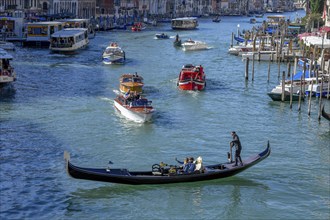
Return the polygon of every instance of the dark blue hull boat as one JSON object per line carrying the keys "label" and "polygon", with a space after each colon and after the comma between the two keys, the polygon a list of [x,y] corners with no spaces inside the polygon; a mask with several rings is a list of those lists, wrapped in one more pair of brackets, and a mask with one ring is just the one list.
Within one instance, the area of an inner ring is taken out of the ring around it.
{"label": "dark blue hull boat", "polygon": [[162,184],[186,182],[191,182],[218,179],[228,177],[235,175],[251,167],[265,159],[270,155],[271,149],[268,142],[266,149],[260,153],[243,161],[243,166],[234,166],[234,162],[229,162],[206,166],[202,169],[204,170],[187,174],[183,174],[177,171],[179,168],[175,166],[171,166],[163,167],[155,163],[150,171],[130,171],[126,169],[88,168],[79,167],[72,164],[69,159],[69,154],[65,151],[66,169],[69,175],[74,178],[81,179],[114,183],[138,185],[139,184]]}

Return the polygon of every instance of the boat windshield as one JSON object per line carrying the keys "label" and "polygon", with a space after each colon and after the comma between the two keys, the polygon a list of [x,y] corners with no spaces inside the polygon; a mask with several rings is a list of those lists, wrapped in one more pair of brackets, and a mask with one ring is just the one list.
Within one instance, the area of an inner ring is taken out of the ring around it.
{"label": "boat windshield", "polygon": [[139,99],[135,100],[132,104],[134,105],[132,106],[150,106],[152,101],[148,101],[147,99]]}

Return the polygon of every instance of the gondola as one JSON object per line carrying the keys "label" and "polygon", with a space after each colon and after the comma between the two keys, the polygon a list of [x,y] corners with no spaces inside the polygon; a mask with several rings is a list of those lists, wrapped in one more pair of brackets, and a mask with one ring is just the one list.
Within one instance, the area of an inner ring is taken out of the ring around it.
{"label": "gondola", "polygon": [[98,168],[84,168],[73,165],[70,161],[70,156],[68,152],[63,153],[66,161],[66,169],[68,174],[73,178],[89,180],[115,183],[136,185],[143,184],[164,184],[186,182],[192,182],[218,179],[228,177],[235,175],[249,168],[265,159],[270,155],[271,149],[268,141],[266,149],[260,153],[243,161],[243,165],[234,166],[234,162],[231,161],[214,165],[204,166],[202,171],[187,174],[178,172],[180,168],[176,166],[171,166],[161,163],[152,165],[152,169],[149,171],[130,171],[126,169]]}
{"label": "gondola", "polygon": [[324,104],[322,107],[322,116],[326,119],[330,121],[330,113],[325,112],[324,108]]}

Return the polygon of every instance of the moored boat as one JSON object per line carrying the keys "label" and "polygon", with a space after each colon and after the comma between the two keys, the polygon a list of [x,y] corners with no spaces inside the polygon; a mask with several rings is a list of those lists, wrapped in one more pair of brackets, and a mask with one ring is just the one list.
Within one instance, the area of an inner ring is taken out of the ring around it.
{"label": "moored boat", "polygon": [[50,50],[54,52],[73,52],[87,46],[89,42],[88,35],[88,29],[84,28],[69,28],[56,32],[53,34],[51,36]]}
{"label": "moored boat", "polygon": [[116,98],[114,100],[114,105],[117,110],[124,116],[129,119],[135,122],[142,123],[149,121],[151,121],[153,113],[154,113],[154,109],[151,104],[153,102],[137,94],[133,94],[135,93],[127,92],[129,93],[124,95],[122,94],[118,94]]}
{"label": "moored boat", "polygon": [[5,41],[0,41],[0,49],[9,50],[15,50],[15,45],[13,43]]}
{"label": "moored boat", "polygon": [[181,44],[182,48],[182,50],[186,51],[203,50],[208,49],[208,45],[204,42],[200,41],[195,41],[190,39],[186,41]]}
{"label": "moored boat", "polygon": [[106,47],[106,48],[103,53],[102,57],[104,65],[105,64],[122,64],[125,62],[126,58],[124,50],[123,51],[121,47],[119,47],[117,43],[113,42],[114,43],[110,43],[110,45]]}
{"label": "moored boat", "polygon": [[134,74],[123,74],[120,78],[120,92],[125,93],[129,91],[133,92],[142,93],[144,84],[143,81],[143,77],[136,73]]}
{"label": "moored boat", "polygon": [[[275,87],[271,92],[267,93],[270,98],[274,101],[282,101],[282,90],[281,88]],[[299,101],[299,97],[301,97],[302,102],[304,100],[304,96],[303,94],[301,95],[294,93],[292,95],[292,101]],[[283,101],[290,101],[290,96],[291,96],[289,91],[285,90],[284,93],[284,99]]]}
{"label": "moored boat", "polygon": [[227,162],[211,165],[202,166],[201,170],[190,173],[181,172],[181,168],[177,166],[169,165],[162,163],[152,165],[151,169],[146,171],[129,171],[127,168],[123,169],[113,168],[109,166],[106,168],[86,168],[73,165],[70,160],[70,156],[68,152],[63,153],[66,161],[66,169],[69,176],[78,179],[106,182],[135,185],[144,184],[163,184],[187,182],[192,182],[219,179],[233,176],[253,166],[267,158],[272,152],[268,141],[266,149],[259,153],[243,161],[243,166],[234,166],[234,162]]}
{"label": "moored boat", "polygon": [[183,66],[181,70],[179,75],[177,84],[180,89],[185,90],[200,90],[198,91],[205,89],[206,83],[206,77],[204,72],[204,68],[200,65],[199,66],[195,66],[191,64],[188,64]]}
{"label": "moored boat", "polygon": [[330,113],[327,113],[324,109],[324,104],[322,107],[322,113],[321,113],[324,118],[330,121]]}
{"label": "moored boat", "polygon": [[15,72],[13,67],[10,64],[10,60],[14,59],[13,58],[13,56],[11,55],[6,51],[2,49],[0,49],[0,87],[12,82],[16,80],[16,72]]}

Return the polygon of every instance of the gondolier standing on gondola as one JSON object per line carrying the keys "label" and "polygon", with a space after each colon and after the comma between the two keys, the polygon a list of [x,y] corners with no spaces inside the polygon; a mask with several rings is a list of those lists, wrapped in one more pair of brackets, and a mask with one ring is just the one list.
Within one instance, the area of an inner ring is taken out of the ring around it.
{"label": "gondolier standing on gondola", "polygon": [[235,145],[235,165],[233,166],[238,166],[238,158],[240,162],[241,167],[242,166],[243,166],[242,160],[240,155],[241,153],[242,147],[238,136],[235,131],[232,131],[231,134],[233,138],[233,139],[230,143],[230,150],[232,153],[232,149]]}

